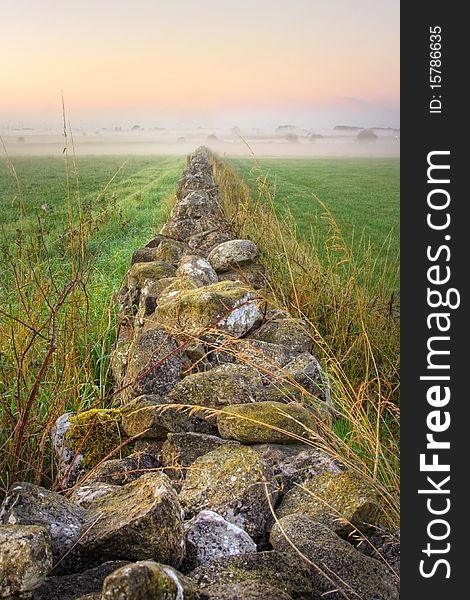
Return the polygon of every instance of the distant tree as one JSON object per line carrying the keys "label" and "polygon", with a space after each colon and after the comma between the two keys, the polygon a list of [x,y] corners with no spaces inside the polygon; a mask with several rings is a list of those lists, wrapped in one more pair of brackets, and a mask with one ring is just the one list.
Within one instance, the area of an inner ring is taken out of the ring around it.
{"label": "distant tree", "polygon": [[308,139],[312,142],[314,142],[318,140],[322,140],[323,138],[322,134],[312,133],[308,135]]}
{"label": "distant tree", "polygon": [[211,134],[207,136],[207,141],[218,141],[219,138],[215,135],[213,134]]}
{"label": "distant tree", "polygon": [[26,141],[24,137],[23,136],[19,136],[17,139],[17,142],[20,143],[25,143]]}
{"label": "distant tree", "polygon": [[135,126],[132,126],[131,131],[137,131],[141,129],[141,126],[137,125],[133,125]]}
{"label": "distant tree", "polygon": [[179,137],[177,140],[178,143],[181,143],[186,142],[186,138],[184,137]]}
{"label": "distant tree", "polygon": [[275,133],[280,135],[284,135],[287,133],[294,133],[297,128],[293,125],[285,124],[287,125],[281,125],[276,128]]}
{"label": "distant tree", "polygon": [[297,134],[293,133],[289,133],[284,136],[284,137],[288,142],[293,143],[297,143],[299,142],[299,138]]}
{"label": "distant tree", "polygon": [[378,137],[371,129],[364,129],[357,134],[356,139],[360,142],[366,143],[375,142],[377,141]]}

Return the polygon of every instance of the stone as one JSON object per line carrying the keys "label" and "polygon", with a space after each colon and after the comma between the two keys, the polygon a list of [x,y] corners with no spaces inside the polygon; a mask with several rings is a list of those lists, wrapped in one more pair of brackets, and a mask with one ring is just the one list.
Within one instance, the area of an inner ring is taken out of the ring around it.
{"label": "stone", "polygon": [[142,439],[137,439],[134,446],[134,450],[136,453],[141,452],[152,456],[157,463],[162,464],[162,450],[164,442],[160,440]]}
{"label": "stone", "polygon": [[87,480],[89,483],[93,482],[106,483],[121,486],[137,479],[146,473],[153,471],[161,467],[161,463],[155,460],[151,455],[140,452],[135,452],[125,458],[109,460],[102,463],[93,469]]}
{"label": "stone", "polygon": [[178,383],[168,395],[172,402],[177,403],[208,407],[221,407],[234,404],[252,403],[257,401],[256,391],[262,384],[262,380],[257,370],[249,365],[223,364],[209,370],[187,376]]}
{"label": "stone", "polygon": [[47,578],[45,582],[34,594],[32,600],[101,600],[101,591],[105,578],[111,573],[127,564],[125,561],[108,561],[98,566],[78,573],[59,576],[51,576]]}
{"label": "stone", "polygon": [[158,260],[166,262],[174,266],[176,266],[183,256],[189,253],[190,251],[189,247],[185,244],[179,241],[171,239],[167,239],[161,241],[156,250],[155,255],[155,260]]}
{"label": "stone", "polygon": [[115,600],[119,599],[140,600],[198,600],[199,595],[193,582],[173,568],[153,561],[141,561],[124,566],[110,574],[104,581],[102,592],[102,600]]}
{"label": "stone", "polygon": [[242,554],[257,552],[257,546],[251,537],[242,529],[225,520],[222,516],[212,511],[204,510],[190,521],[185,523],[186,543],[186,554],[182,568],[183,572],[188,572],[201,565],[220,558]]}
{"label": "stone", "polygon": [[392,531],[380,525],[379,525],[368,531],[359,535],[353,540],[358,550],[364,554],[379,561],[386,566],[397,586],[400,584],[400,531]]}
{"label": "stone", "polygon": [[0,598],[9,597],[19,593],[30,592],[41,585],[52,568],[52,554],[50,538],[49,534],[45,528],[37,525],[2,525],[0,529]]}
{"label": "stone", "polygon": [[189,336],[194,335],[198,336],[208,330],[213,329],[220,329],[238,338],[247,333],[261,322],[263,317],[262,308],[263,302],[254,291],[247,291],[234,282],[220,282],[192,290],[183,290],[172,299],[165,303],[159,303],[155,312],[156,321],[161,323],[177,332],[183,333]]}
{"label": "stone", "polygon": [[275,476],[282,484],[282,488],[285,493],[296,484],[300,484],[307,478],[315,476],[325,472],[338,473],[343,470],[339,462],[331,457],[324,451],[314,447],[301,444],[300,445],[270,444],[256,444],[251,446],[260,456],[266,464],[271,467]]}
{"label": "stone", "polygon": [[[35,525],[44,527],[50,535],[54,564],[58,563],[76,544],[81,534],[86,518],[86,511],[59,494],[33,484],[24,482],[15,484],[4,501],[0,515],[0,522],[9,525]],[[67,555],[73,563],[73,552]]]}
{"label": "stone", "polygon": [[72,486],[85,476],[88,470],[81,465],[83,461],[83,454],[73,449],[67,438],[67,433],[71,426],[70,418],[77,415],[73,411],[62,415],[57,419],[52,429],[51,436],[54,452],[57,458],[58,464],[58,481],[61,488],[67,488]]}
{"label": "stone", "polygon": [[196,290],[197,288],[202,287],[202,283],[196,280],[189,277],[175,277],[170,285],[167,286],[162,292],[157,300],[157,306],[161,304],[165,304],[172,301],[176,298],[178,298],[182,291],[187,291]]}
{"label": "stone", "polygon": [[298,384],[304,390],[319,400],[323,402],[328,406],[332,407],[332,402],[330,392],[330,384],[329,379],[322,369],[316,358],[308,352],[304,352],[285,365],[285,371],[288,377]]}
{"label": "stone", "polygon": [[216,227],[191,236],[187,240],[187,244],[192,250],[205,257],[209,254],[211,250],[221,243],[230,240],[231,236],[228,231],[222,230],[220,228]]}
{"label": "stone", "polygon": [[70,498],[71,501],[82,508],[86,509],[97,499],[107,496],[111,496],[117,491],[117,486],[112,484],[95,481],[90,482],[87,480],[83,485],[75,488]]}
{"label": "stone", "polygon": [[146,248],[155,248],[159,246],[163,241],[168,241],[168,240],[172,241],[172,238],[159,234],[158,234],[150,240],[146,245]]}
{"label": "stone", "polygon": [[146,248],[141,248],[134,251],[132,255],[131,261],[131,265],[138,263],[149,262],[153,262],[156,260],[156,256],[157,248],[144,247]]}
{"label": "stone", "polygon": [[198,287],[205,285],[210,285],[218,282],[218,276],[207,260],[199,256],[192,255],[188,255],[180,260],[176,275],[178,277],[188,277],[201,284]]}
{"label": "stone", "polygon": [[140,439],[165,440],[169,430],[162,425],[159,411],[155,410],[155,406],[160,406],[163,402],[161,397],[157,395],[141,395],[125,405],[121,410],[122,414],[122,425],[125,432],[128,436],[133,437],[139,436]]}
{"label": "stone", "polygon": [[310,600],[314,595],[310,571],[298,557],[294,557],[289,553],[274,551],[264,551],[260,552],[233,556],[212,561],[193,570],[188,576],[204,591],[210,586],[245,583],[249,581],[271,586],[275,588],[297,600]]}
{"label": "stone", "polygon": [[238,445],[238,442],[225,440],[209,434],[190,432],[182,433],[168,433],[167,440],[163,443],[162,452],[162,463],[168,475],[168,469],[176,470],[184,476],[186,469],[192,465],[196,459],[213,450],[220,446],[228,444],[234,445]]}
{"label": "stone", "polygon": [[343,536],[347,535],[356,528],[360,531],[368,529],[377,523],[381,512],[379,496],[370,483],[353,471],[343,471],[339,473],[324,473],[306,479],[301,486],[297,486],[287,492],[276,510],[278,518],[301,512],[313,519],[325,525],[339,535]]}
{"label": "stone", "polygon": [[276,587],[262,583],[258,581],[246,581],[240,583],[215,585],[204,588],[204,593],[207,600],[232,600],[236,599],[245,600],[293,600],[294,596],[289,595]]}
{"label": "stone", "polygon": [[317,432],[317,419],[315,413],[294,402],[286,404],[278,402],[259,402],[252,404],[233,405],[224,409],[217,417],[217,424],[221,438],[234,439],[245,444],[260,443],[297,443],[315,439]]}
{"label": "stone", "polygon": [[157,281],[153,281],[149,280],[144,284],[140,290],[138,309],[135,318],[138,325],[143,325],[148,317],[154,313],[158,300],[164,291],[170,286],[180,280],[176,277],[165,277]]}
{"label": "stone", "polygon": [[106,496],[93,500],[88,509],[86,526],[79,543],[84,555],[92,561],[115,560],[119,559],[132,561],[139,560],[154,559],[170,565],[179,566],[184,556],[184,543],[183,514],[180,503],[168,477],[161,473],[149,473],[126,485],[118,488],[113,496]]}
{"label": "stone", "polygon": [[284,346],[295,352],[299,353],[309,352],[313,344],[311,328],[306,321],[299,319],[289,317],[289,318],[274,319],[266,322],[263,325],[250,335],[250,338]]}
{"label": "stone", "polygon": [[115,409],[90,409],[69,418],[70,426],[66,433],[66,438],[72,449],[76,453],[80,452],[83,456],[80,465],[88,469],[94,468],[105,459],[116,456],[121,457],[128,455],[131,451],[130,445],[126,442],[127,438],[122,427],[120,410]]}
{"label": "stone", "polygon": [[180,403],[174,401],[170,394],[163,398],[156,395],[142,395],[124,407],[123,426],[129,435],[161,441],[165,440],[169,432],[175,433],[192,432],[214,434],[218,434],[217,425],[206,419],[204,411],[197,411],[192,414],[185,406],[171,406]]}
{"label": "stone", "polygon": [[[322,600],[326,597],[336,600],[344,600],[344,597],[358,597],[364,600],[398,600],[398,590],[385,566],[376,560],[365,556],[356,550],[351,544],[337,536],[331,529],[300,512],[282,518],[273,527],[270,537],[270,542],[275,550],[292,554],[293,558],[298,558],[298,551],[310,561],[315,600]],[[297,551],[293,548],[293,543]]]}
{"label": "stone", "polygon": [[193,517],[203,510],[211,510],[219,514],[231,523],[246,531],[256,542],[262,540],[271,523],[272,518],[270,503],[274,506],[278,496],[278,491],[271,471],[262,461],[256,452],[247,447],[224,445],[198,458],[187,473],[180,494],[180,499],[187,517]]}
{"label": "stone", "polygon": [[218,275],[218,281],[233,281],[240,282],[243,287],[248,287],[256,290],[261,289],[265,289],[269,283],[269,279],[266,267],[264,265],[256,264],[250,264],[223,272]]}
{"label": "stone", "polygon": [[119,397],[124,404],[136,397],[147,394],[167,395],[180,379],[183,360],[181,353],[177,349],[176,341],[158,324],[149,323],[137,337],[129,351],[129,362],[123,384],[125,388]]}
{"label": "stone", "polygon": [[234,340],[232,343],[228,340],[222,338],[219,343],[220,349],[216,347],[209,355],[209,359],[215,364],[220,364],[231,363],[249,365],[257,369],[262,377],[265,384],[278,380],[282,380],[286,375],[284,367],[298,355],[295,352],[284,346],[267,342],[245,338],[241,340]]}
{"label": "stone", "polygon": [[257,260],[259,256],[259,251],[255,243],[250,240],[243,240],[236,239],[224,242],[215,247],[208,255],[208,261],[218,273],[230,270],[253,262]]}
{"label": "stone", "polygon": [[130,325],[126,325],[121,323],[119,327],[115,346],[111,358],[111,368],[116,390],[122,386],[126,371],[128,362],[128,352],[134,338],[134,328]]}
{"label": "stone", "polygon": [[176,270],[174,266],[169,263],[162,261],[150,261],[152,262],[135,263],[131,268],[128,274],[129,287],[134,284],[138,284],[141,286],[148,280],[156,281],[161,279],[175,276]]}

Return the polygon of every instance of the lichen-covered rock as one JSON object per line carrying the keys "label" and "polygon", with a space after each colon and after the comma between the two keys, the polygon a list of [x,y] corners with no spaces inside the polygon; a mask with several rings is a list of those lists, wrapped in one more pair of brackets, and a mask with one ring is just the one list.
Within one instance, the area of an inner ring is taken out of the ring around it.
{"label": "lichen-covered rock", "polygon": [[245,600],[293,600],[294,596],[289,595],[280,589],[263,583],[258,581],[245,581],[245,582],[229,584],[214,585],[204,588],[204,594],[207,600],[232,600],[236,599]]}
{"label": "lichen-covered rock", "polygon": [[127,435],[131,437],[139,436],[142,439],[165,440],[168,430],[162,424],[159,411],[155,410],[155,407],[160,406],[163,402],[161,397],[157,395],[141,395],[125,405],[122,409],[122,426]]}
{"label": "lichen-covered rock", "polygon": [[134,251],[132,255],[131,262],[131,266],[137,263],[149,262],[153,262],[156,260],[156,256],[157,248],[155,247],[149,248],[151,247],[144,247],[146,248],[141,248]]}
{"label": "lichen-covered rock", "polygon": [[[0,515],[0,522],[9,525],[37,525],[45,527],[50,534],[54,564],[62,559],[76,544],[82,532],[82,528],[85,522],[86,514],[84,510],[59,494],[26,482],[15,484],[4,501]],[[68,556],[72,559],[72,551]]]}
{"label": "lichen-covered rock", "polygon": [[125,403],[136,397],[147,394],[167,395],[180,379],[183,360],[181,353],[177,349],[176,341],[160,325],[153,323],[148,323],[136,338],[129,351],[129,361],[123,384],[125,389],[119,396],[121,402]]}
{"label": "lichen-covered rock", "polygon": [[135,452],[124,458],[105,461],[92,470],[87,480],[89,482],[98,482],[121,486],[137,479],[143,475],[156,469],[161,467],[161,463],[154,459],[151,455],[140,452]]}
{"label": "lichen-covered rock", "polygon": [[123,410],[123,426],[129,435],[161,441],[165,440],[169,432],[175,433],[192,432],[214,434],[218,433],[216,424],[209,421],[202,410],[192,413],[186,408],[172,405],[183,403],[174,401],[170,395],[163,398],[156,395],[144,395],[135,399],[135,401],[125,406]]}
{"label": "lichen-covered rock", "polygon": [[190,252],[189,246],[179,241],[171,239],[167,239],[161,241],[156,250],[155,255],[155,260],[158,260],[166,262],[174,266],[178,264],[178,263],[184,255]]}
{"label": "lichen-covered rock", "polygon": [[140,561],[120,568],[108,576],[104,582],[102,592],[102,600],[116,600],[121,599],[144,600],[197,600],[199,595],[193,582],[173,568],[153,561]]}
{"label": "lichen-covered rock", "polygon": [[256,261],[259,256],[259,251],[255,243],[250,240],[246,240],[234,239],[220,244],[211,251],[208,256],[208,261],[218,273],[239,267]]}
{"label": "lichen-covered rock", "polygon": [[317,419],[314,413],[297,403],[258,402],[253,404],[233,405],[224,409],[217,417],[217,424],[221,437],[227,439],[234,439],[246,444],[257,443],[298,443],[304,440],[314,440],[317,434]]}
{"label": "lichen-covered rock", "polygon": [[294,558],[299,556],[292,544],[312,563],[311,571],[315,593],[313,599],[321,600],[327,597],[333,600],[342,600],[346,597],[358,597],[364,600],[398,600],[398,591],[386,567],[377,560],[364,556],[349,543],[339,537],[326,526],[301,513],[297,513],[285,517],[275,524],[271,532],[270,541],[274,549],[292,554]]}
{"label": "lichen-covered rock", "polygon": [[241,288],[238,284],[231,282],[220,282],[212,285],[190,290],[183,290],[165,303],[158,303],[155,313],[155,317],[157,321],[174,330],[189,335],[199,334],[207,329],[219,328],[238,338],[245,334],[262,321],[262,302],[255,292]]}
{"label": "lichen-covered rock", "polygon": [[379,496],[370,483],[361,476],[352,471],[344,471],[339,473],[325,473],[306,479],[301,486],[296,486],[287,492],[276,511],[277,517],[282,517],[300,512],[325,525],[339,535],[347,535],[356,527],[359,531],[365,530],[376,524],[380,515],[380,507]]}
{"label": "lichen-covered rock", "polygon": [[218,276],[207,260],[199,256],[193,255],[188,255],[180,260],[176,275],[179,277],[188,277],[200,284],[200,286],[213,284],[218,282]]}
{"label": "lichen-covered rock", "polygon": [[179,278],[175,277],[165,277],[157,281],[153,281],[149,280],[141,287],[140,291],[138,309],[135,315],[135,323],[138,325],[143,325],[146,321],[146,319],[154,313],[158,300],[164,291],[172,285],[179,281]]}
{"label": "lichen-covered rock", "polygon": [[193,570],[188,576],[200,587],[204,590],[213,585],[235,584],[249,582],[257,582],[273,587],[298,600],[311,600],[313,593],[310,571],[297,556],[293,557],[292,554],[275,551],[262,552],[233,556],[212,561]]}
{"label": "lichen-covered rock", "polygon": [[172,241],[174,239],[167,236],[161,234],[157,234],[147,243],[145,247],[148,248],[154,248],[158,247],[161,243],[168,240]]}
{"label": "lichen-covered rock", "polygon": [[129,286],[134,285],[138,285],[142,286],[147,280],[157,281],[163,278],[174,277],[177,269],[169,263],[162,261],[150,261],[152,262],[135,263],[131,268],[128,275]]}
{"label": "lichen-covered rock", "polygon": [[209,355],[209,359],[215,364],[224,364],[228,363],[243,364],[247,364],[256,368],[262,377],[265,383],[282,380],[287,376],[284,367],[297,356],[297,353],[284,346],[258,340],[246,339],[230,341],[222,338],[220,342],[220,348],[215,348]]}
{"label": "lichen-covered rock", "polygon": [[131,451],[131,447],[126,442],[127,438],[121,424],[121,412],[116,409],[92,409],[69,417],[70,426],[66,433],[66,439],[72,449],[76,454],[80,453],[84,456],[79,466],[89,469],[94,467],[104,459],[111,456],[116,456],[120,457],[128,455]]}
{"label": "lichen-covered rock", "polygon": [[88,510],[86,527],[79,543],[84,555],[93,561],[114,560],[118,559],[129,560],[137,560],[154,559],[170,565],[178,566],[184,557],[184,533],[182,521],[183,517],[180,503],[168,477],[161,473],[149,473],[122,487],[118,487],[114,495],[98,498],[91,503]]}
{"label": "lichen-covered rock", "polygon": [[75,574],[58,576],[53,576],[47,577],[43,585],[33,593],[32,600],[101,600],[101,591],[105,578],[111,573],[127,564],[125,561],[109,561],[98,566]]}
{"label": "lichen-covered rock", "polygon": [[115,346],[111,358],[111,368],[116,390],[120,388],[124,379],[128,362],[128,352],[134,338],[134,328],[129,324],[120,323]]}
{"label": "lichen-covered rock", "polygon": [[380,561],[388,568],[397,586],[399,586],[400,580],[399,576],[400,570],[400,531],[391,531],[380,525],[369,531],[359,535],[354,539],[357,549],[365,555]]}
{"label": "lichen-covered rock", "polygon": [[164,441],[159,440],[143,439],[139,439],[135,442],[134,451],[137,452],[141,452],[149,455],[153,457],[156,462],[162,464],[162,450]]}
{"label": "lichen-covered rock", "polygon": [[289,318],[283,318],[281,319],[275,319],[268,321],[250,335],[251,339],[255,339],[288,347],[292,351],[300,353],[309,352],[313,343],[311,330],[307,322],[301,319]]}
{"label": "lichen-covered rock", "polygon": [[224,445],[198,458],[188,472],[180,493],[180,498],[187,517],[192,517],[206,509],[219,513],[227,520],[243,529],[256,541],[261,540],[271,524],[272,517],[268,497],[274,505],[279,494],[271,471],[262,461],[256,452],[247,447]]}
{"label": "lichen-covered rock", "polygon": [[176,470],[185,476],[185,470],[193,464],[197,458],[223,445],[229,444],[238,446],[238,442],[225,440],[213,435],[191,432],[184,433],[168,433],[167,440],[163,443],[162,452],[162,463],[168,474],[168,469]]}
{"label": "lichen-covered rock", "polygon": [[212,511],[204,510],[191,520],[185,524],[186,540],[186,555],[182,568],[183,572],[188,572],[201,565],[220,558],[258,551],[254,541],[245,531],[229,522],[220,515]]}
{"label": "lichen-covered rock", "polygon": [[304,445],[268,444],[256,444],[251,446],[260,456],[266,464],[271,467],[275,476],[282,484],[282,489],[285,492],[292,488],[294,484],[300,484],[306,479],[320,474],[325,472],[338,473],[343,470],[339,462],[318,448]]}
{"label": "lichen-covered rock", "polygon": [[10,597],[18,593],[30,592],[41,585],[52,567],[52,555],[50,537],[47,531],[44,527],[33,525],[2,525],[0,529],[0,598]]}
{"label": "lichen-covered rock", "polygon": [[60,487],[65,488],[71,487],[85,475],[89,471],[82,465],[83,459],[83,453],[72,448],[70,443],[67,438],[67,433],[71,426],[70,418],[76,416],[76,413],[70,412],[62,415],[57,419],[52,429],[51,435],[54,451],[58,461],[58,480]]}
{"label": "lichen-covered rock", "polygon": [[221,243],[230,240],[231,236],[228,231],[222,230],[218,228],[212,228],[192,236],[187,239],[188,246],[199,254],[206,257],[212,249]]}
{"label": "lichen-covered rock", "polygon": [[117,486],[112,484],[97,481],[91,482],[88,481],[79,487],[75,488],[70,498],[73,503],[85,509],[86,509],[97,499],[107,496],[111,496],[117,491]]}
{"label": "lichen-covered rock", "polygon": [[330,391],[330,384],[329,379],[322,369],[316,358],[308,352],[305,352],[296,357],[285,366],[285,371],[288,377],[294,381],[310,394],[324,402],[329,406],[332,406]]}
{"label": "lichen-covered rock", "polygon": [[242,286],[252,288],[256,290],[265,288],[269,282],[268,272],[265,266],[257,263],[255,264],[249,264],[233,269],[219,273],[218,278],[219,281],[233,281],[240,282]]}
{"label": "lichen-covered rock", "polygon": [[248,365],[224,364],[203,372],[193,374],[186,377],[175,386],[169,395],[169,399],[175,403],[188,404],[209,407],[219,407],[233,404],[254,403],[257,399],[256,393],[262,384],[261,376],[256,369]]}

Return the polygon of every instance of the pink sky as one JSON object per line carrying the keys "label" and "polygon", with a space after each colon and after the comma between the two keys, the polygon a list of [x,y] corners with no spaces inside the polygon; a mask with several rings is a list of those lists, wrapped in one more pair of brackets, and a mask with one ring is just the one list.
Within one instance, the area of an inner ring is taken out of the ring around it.
{"label": "pink sky", "polygon": [[323,111],[350,112],[352,117],[370,112],[395,121],[389,125],[397,126],[399,115],[399,0],[236,0],[85,0],[77,1],[29,0],[2,0],[0,92],[0,120],[32,116],[45,117],[58,110],[63,89],[69,111],[79,118],[122,118],[153,114],[166,118],[207,117],[217,115],[292,115]]}

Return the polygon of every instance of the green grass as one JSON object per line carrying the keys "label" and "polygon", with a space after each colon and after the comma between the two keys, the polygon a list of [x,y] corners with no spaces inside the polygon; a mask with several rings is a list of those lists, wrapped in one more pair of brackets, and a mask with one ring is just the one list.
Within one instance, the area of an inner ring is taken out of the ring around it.
{"label": "green grass", "polygon": [[55,477],[50,441],[50,430],[56,418],[63,412],[99,405],[110,391],[109,361],[116,330],[115,295],[128,268],[133,251],[147,242],[166,220],[181,172],[185,164],[185,157],[78,157],[76,164],[70,156],[67,160],[60,158],[16,158],[11,164],[6,160],[0,163],[0,229],[2,233],[2,262],[0,274],[0,494],[11,482],[11,477],[50,485]]}
{"label": "green grass", "polygon": [[[320,256],[327,257],[328,224],[321,218],[324,211],[318,199],[329,209],[358,261],[363,256],[370,240],[373,256],[377,263],[376,268],[377,276],[382,276],[385,271],[390,288],[398,289],[396,269],[399,253],[399,158],[284,158],[280,159],[259,159],[259,165],[274,186],[273,197],[279,216],[288,208],[295,219],[300,237],[309,243],[315,239]],[[226,161],[233,166],[248,185],[253,196],[258,194],[257,178],[259,173],[254,167],[253,159],[230,158]]]}

